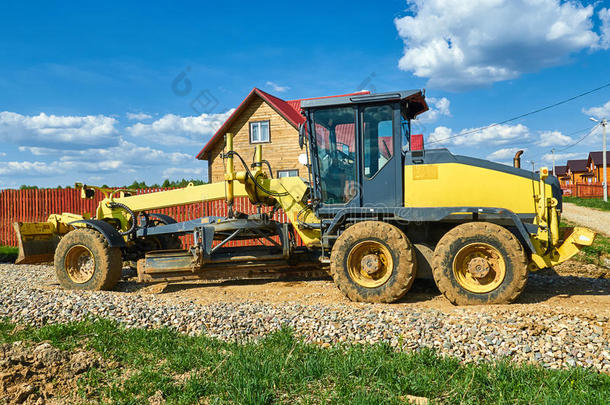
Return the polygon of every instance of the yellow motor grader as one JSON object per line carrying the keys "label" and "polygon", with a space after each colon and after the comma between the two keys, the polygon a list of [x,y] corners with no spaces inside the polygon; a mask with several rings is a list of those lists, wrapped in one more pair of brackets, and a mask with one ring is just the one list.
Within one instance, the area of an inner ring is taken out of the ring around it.
{"label": "yellow motor grader", "polygon": [[[45,223],[15,223],[20,242],[19,263],[29,263],[53,260],[59,282],[64,288],[91,290],[111,289],[121,279],[123,263],[136,263],[140,282],[285,276],[289,274],[311,274],[327,268],[338,288],[354,301],[394,302],[407,293],[416,277],[432,277],[442,293],[454,304],[508,303],[516,299],[525,286],[528,272],[560,264],[594,241],[595,234],[586,228],[559,229],[562,196],[558,181],[543,167],[539,173],[475,158],[454,155],[446,149],[424,149],[411,130],[411,120],[428,109],[423,91],[417,90],[306,100],[301,105],[306,123],[299,128],[299,145],[307,151],[301,156],[309,168],[309,177],[272,178],[272,171],[264,172],[262,146],[255,146],[254,161],[250,167],[233,148],[233,135],[226,133],[224,182],[140,195],[81,185],[83,198],[92,198],[97,191],[106,194],[94,213],[51,215]],[[154,210],[212,200],[226,200],[228,217],[206,217],[179,222]],[[233,210],[234,198],[247,196],[252,203],[271,208],[271,212],[246,215]],[[265,240],[258,246],[227,248],[227,242],[243,239]],[[181,250],[179,236],[193,234],[195,243],[187,250]],[[281,208],[286,214],[290,223],[275,222],[272,215]],[[235,171],[235,162],[241,163],[243,170]],[[305,246],[297,246],[297,233]]]}

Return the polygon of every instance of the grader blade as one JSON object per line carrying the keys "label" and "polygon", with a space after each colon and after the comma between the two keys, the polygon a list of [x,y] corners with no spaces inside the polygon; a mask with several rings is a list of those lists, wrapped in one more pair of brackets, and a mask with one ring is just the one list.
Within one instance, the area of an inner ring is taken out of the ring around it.
{"label": "grader blade", "polygon": [[15,222],[14,227],[18,241],[19,253],[15,264],[33,264],[53,262],[55,249],[59,241],[59,237],[55,232],[54,224],[47,222],[29,223]]}

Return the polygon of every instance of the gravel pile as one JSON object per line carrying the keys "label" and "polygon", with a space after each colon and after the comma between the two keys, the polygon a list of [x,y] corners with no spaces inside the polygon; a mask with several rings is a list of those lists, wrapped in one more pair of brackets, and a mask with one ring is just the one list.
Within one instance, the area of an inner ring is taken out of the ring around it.
{"label": "gravel pile", "polygon": [[[168,326],[185,333],[194,334],[203,333],[226,340],[240,340],[255,339],[286,326],[291,328],[305,340],[327,346],[336,342],[356,342],[363,343],[386,342],[397,348],[411,351],[426,347],[436,349],[439,353],[457,357],[465,361],[476,361],[506,358],[520,362],[538,362],[546,367],[557,368],[579,365],[610,373],[610,350],[608,320],[606,315],[577,316],[549,311],[524,311],[518,306],[503,306],[483,311],[474,307],[464,307],[443,311],[427,308],[361,304],[354,305],[245,302],[234,302],[203,305],[190,301],[174,302],[149,294],[106,292],[81,292],[65,291],[49,285],[54,282],[53,269],[47,266],[20,266],[0,264],[0,317],[35,325],[81,320],[88,316],[114,319],[129,327],[154,328]],[[591,288],[599,291],[610,290],[610,280],[591,279]],[[534,282],[546,283],[543,279],[536,280],[534,275]]]}

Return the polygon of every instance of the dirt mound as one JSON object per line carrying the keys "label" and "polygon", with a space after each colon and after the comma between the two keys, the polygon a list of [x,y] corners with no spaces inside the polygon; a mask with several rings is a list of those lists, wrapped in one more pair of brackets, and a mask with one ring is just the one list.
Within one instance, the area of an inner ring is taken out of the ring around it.
{"label": "dirt mound", "polygon": [[101,366],[101,358],[97,354],[79,349],[69,352],[59,350],[46,341],[30,346],[23,342],[18,341],[11,344],[0,345],[0,402],[25,404],[62,403],[58,397],[75,391],[79,376],[93,367]]}
{"label": "dirt mound", "polygon": [[554,269],[557,274],[561,276],[579,276],[591,278],[603,278],[607,279],[610,278],[610,268],[603,267],[595,264],[587,264],[579,262],[573,260],[569,260],[555,267]]}

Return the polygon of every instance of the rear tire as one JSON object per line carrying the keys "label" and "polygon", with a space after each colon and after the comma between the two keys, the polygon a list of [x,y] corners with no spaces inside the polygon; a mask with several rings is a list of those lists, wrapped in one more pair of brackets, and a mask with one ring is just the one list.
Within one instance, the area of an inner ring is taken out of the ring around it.
{"label": "rear tire", "polygon": [[489,222],[472,222],[457,226],[444,235],[435,248],[433,262],[433,277],[439,289],[452,304],[457,305],[498,304],[510,303],[518,297],[525,287],[528,275],[526,255],[521,244],[513,234],[504,227]]}
{"label": "rear tire", "polygon": [[71,231],[60,240],[55,252],[54,263],[58,281],[63,288],[75,290],[110,290],[115,286],[122,276],[122,258],[120,248],[109,247],[106,238],[95,230],[82,228]]}
{"label": "rear tire", "polygon": [[331,253],[331,274],[336,285],[350,300],[362,302],[380,302],[389,303],[398,300],[409,290],[415,278],[416,262],[414,250],[404,233],[391,224],[375,221],[367,221],[353,224],[341,234],[333,246]]}

